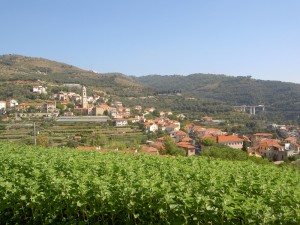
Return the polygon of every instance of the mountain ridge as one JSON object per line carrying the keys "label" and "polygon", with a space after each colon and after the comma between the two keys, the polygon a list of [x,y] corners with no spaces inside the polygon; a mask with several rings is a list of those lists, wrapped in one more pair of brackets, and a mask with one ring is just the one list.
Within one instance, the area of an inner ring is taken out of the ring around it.
{"label": "mountain ridge", "polygon": [[20,55],[0,55],[0,81],[15,80],[42,80],[47,82],[60,83],[79,83],[88,86],[92,86],[99,87],[106,91],[119,93],[123,90],[127,90],[137,95],[145,87],[131,77],[120,73],[96,73],[92,71],[88,71],[74,66],[42,58],[29,57]]}

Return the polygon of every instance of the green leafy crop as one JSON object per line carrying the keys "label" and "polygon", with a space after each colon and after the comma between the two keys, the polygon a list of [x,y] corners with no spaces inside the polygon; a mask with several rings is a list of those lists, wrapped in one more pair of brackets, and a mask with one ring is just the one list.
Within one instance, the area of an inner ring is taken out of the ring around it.
{"label": "green leafy crop", "polygon": [[225,161],[203,157],[178,158],[118,153],[83,152],[69,149],[52,149],[13,145],[0,143],[0,224],[150,224],[300,224],[300,175],[298,171],[288,167],[277,167],[270,165],[259,165],[249,161]]}

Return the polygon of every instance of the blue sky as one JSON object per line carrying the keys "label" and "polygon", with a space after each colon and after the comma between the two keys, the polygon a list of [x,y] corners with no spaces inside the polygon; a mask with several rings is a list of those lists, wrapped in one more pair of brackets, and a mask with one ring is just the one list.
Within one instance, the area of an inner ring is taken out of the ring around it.
{"label": "blue sky", "polygon": [[2,0],[0,10],[0,54],[19,54],[34,57],[40,57],[67,63],[85,69],[90,69],[100,72],[120,72],[128,75],[167,74],[215,73],[236,76],[243,76],[250,75],[254,78],[265,80],[279,80],[300,83],[300,0],[294,0],[243,0],[135,0],[54,0]]}

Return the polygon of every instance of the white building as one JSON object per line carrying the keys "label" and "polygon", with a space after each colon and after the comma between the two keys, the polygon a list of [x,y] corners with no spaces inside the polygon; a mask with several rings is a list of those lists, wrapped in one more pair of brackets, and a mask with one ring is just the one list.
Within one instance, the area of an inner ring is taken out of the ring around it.
{"label": "white building", "polygon": [[122,107],[123,106],[122,102],[118,101],[114,101],[116,102],[113,102],[112,106],[117,107]]}
{"label": "white building", "polygon": [[144,123],[145,129],[145,131],[148,132],[156,132],[158,129],[158,125],[156,123],[146,122]]}
{"label": "white building", "polygon": [[128,125],[128,123],[126,119],[118,118],[119,119],[115,119],[115,124],[117,127],[126,126]]}
{"label": "white building", "polygon": [[0,101],[0,110],[6,110],[6,101]]}
{"label": "white building", "polygon": [[11,108],[17,106],[18,104],[17,100],[13,99],[9,99],[7,100],[6,101],[6,106],[7,108]]}
{"label": "white building", "polygon": [[33,86],[33,93],[43,94],[47,94],[46,87],[42,86]]}

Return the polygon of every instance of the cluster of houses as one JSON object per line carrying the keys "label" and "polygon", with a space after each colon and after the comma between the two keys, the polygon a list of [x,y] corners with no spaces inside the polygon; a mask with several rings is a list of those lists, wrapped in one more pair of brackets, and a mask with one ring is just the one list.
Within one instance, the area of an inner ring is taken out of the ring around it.
{"label": "cluster of houses", "polygon": [[[236,149],[242,149],[244,144],[246,144],[248,153],[254,156],[259,157],[266,158],[272,161],[281,161],[291,156],[298,155],[300,154],[300,145],[297,141],[297,136],[291,136],[283,140],[275,139],[273,138],[273,134],[269,133],[257,133],[250,136],[233,134],[229,134],[218,129],[214,128],[208,128],[201,126],[193,124],[189,124],[184,127],[184,131],[180,130],[167,131],[171,138],[173,139],[177,146],[185,150],[187,156],[198,154],[200,149],[195,140],[200,140],[200,144],[203,139],[210,139],[220,144]],[[149,143],[148,146],[144,146],[143,150],[151,154],[157,154],[163,148],[163,144],[164,138],[158,138],[157,140]]]}
{"label": "cluster of houses", "polygon": [[87,95],[86,91],[87,91],[85,86],[82,86],[82,93],[80,94],[78,94],[74,92],[65,92],[61,91],[56,94],[54,94],[50,97],[53,99],[60,100],[58,101],[72,103],[79,107],[80,106],[83,108],[91,108],[92,106],[93,105],[100,101],[107,101],[107,99],[102,97],[98,95],[88,96]]}
{"label": "cluster of houses", "polygon": [[[99,96],[86,96],[86,88],[82,85],[82,96],[74,92],[60,92],[51,96],[50,95],[50,99],[42,102],[24,102],[19,104],[15,99],[10,99],[3,101],[0,100],[0,113],[5,114],[7,110],[13,108],[19,117],[41,117],[48,116],[55,117],[59,116],[61,109],[66,110],[64,113],[65,116],[73,116],[76,112],[82,115],[94,115],[96,106],[95,106],[98,101],[106,101],[108,100]],[[47,87],[41,85],[37,85],[32,87],[32,92],[38,94],[47,94]],[[71,109],[67,110],[70,103],[75,106]],[[58,107],[57,101],[59,101],[59,104],[62,108],[59,109]]]}
{"label": "cluster of houses", "polygon": [[[233,135],[228,135],[227,133],[215,128],[207,128],[193,124],[189,124],[184,127],[183,131],[178,129],[172,130],[165,130],[170,136],[174,141],[178,147],[184,149],[186,152],[187,156],[198,154],[201,146],[197,145],[196,139],[200,141],[205,138],[209,138],[212,139],[218,143],[226,145],[233,148],[240,149],[242,148],[244,139],[238,137]],[[154,142],[148,145],[153,148],[157,148],[157,152],[162,148],[163,144],[163,138],[159,138]]]}
{"label": "cluster of houses", "polygon": [[21,103],[14,107],[16,113],[18,113],[18,116],[22,118],[30,117],[35,116],[33,117],[52,116],[58,116],[59,114],[59,109],[57,109],[56,101],[54,100],[46,100],[46,101],[39,103],[33,102],[35,103]]}
{"label": "cluster of houses", "polygon": [[259,155],[260,157],[267,158],[272,161],[280,161],[286,159],[287,157],[300,154],[300,145],[297,141],[297,137],[293,136],[291,136],[283,140],[277,139],[272,138],[273,135],[269,133],[257,133],[253,135],[252,143],[252,147],[247,151],[252,154]]}

